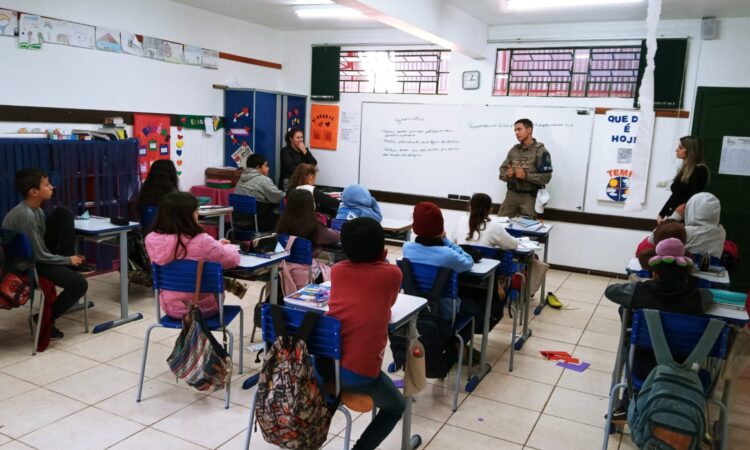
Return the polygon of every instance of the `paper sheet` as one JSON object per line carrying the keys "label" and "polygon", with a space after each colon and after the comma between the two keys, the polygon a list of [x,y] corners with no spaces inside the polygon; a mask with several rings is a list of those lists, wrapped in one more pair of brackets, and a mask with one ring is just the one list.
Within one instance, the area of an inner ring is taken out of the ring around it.
{"label": "paper sheet", "polygon": [[719,170],[719,174],[732,175],[750,176],[750,137],[724,136],[722,147]]}

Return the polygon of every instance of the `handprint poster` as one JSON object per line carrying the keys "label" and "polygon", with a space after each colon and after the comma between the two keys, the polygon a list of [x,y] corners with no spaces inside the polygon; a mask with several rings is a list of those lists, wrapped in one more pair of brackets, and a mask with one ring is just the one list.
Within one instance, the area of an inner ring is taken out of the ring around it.
{"label": "handprint poster", "polygon": [[310,146],[313,148],[333,150],[337,149],[339,121],[339,105],[311,104]]}

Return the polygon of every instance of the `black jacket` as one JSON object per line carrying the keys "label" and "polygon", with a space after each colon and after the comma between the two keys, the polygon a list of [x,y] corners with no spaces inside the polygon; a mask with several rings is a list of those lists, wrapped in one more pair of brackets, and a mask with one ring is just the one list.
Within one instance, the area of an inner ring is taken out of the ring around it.
{"label": "black jacket", "polygon": [[303,155],[298,151],[289,146],[284,146],[281,151],[281,168],[280,177],[278,185],[280,189],[284,189],[284,181],[290,178],[299,164],[305,163],[308,164],[317,165],[317,161],[309,149],[307,153]]}
{"label": "black jacket", "polygon": [[704,165],[697,165],[687,183],[681,181],[675,178],[670,188],[672,192],[670,197],[661,210],[659,214],[661,217],[666,218],[670,216],[678,206],[685,203],[695,194],[703,191],[708,181],[709,173],[708,168]]}

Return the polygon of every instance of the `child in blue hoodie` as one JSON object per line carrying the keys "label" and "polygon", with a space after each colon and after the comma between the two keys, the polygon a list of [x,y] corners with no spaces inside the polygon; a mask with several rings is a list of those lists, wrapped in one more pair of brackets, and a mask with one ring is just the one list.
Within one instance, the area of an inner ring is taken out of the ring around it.
{"label": "child in blue hoodie", "polygon": [[368,217],[380,222],[382,221],[382,214],[379,206],[377,202],[371,195],[369,191],[364,186],[357,184],[353,184],[346,187],[342,193],[341,204],[335,219],[349,220],[360,217]]}

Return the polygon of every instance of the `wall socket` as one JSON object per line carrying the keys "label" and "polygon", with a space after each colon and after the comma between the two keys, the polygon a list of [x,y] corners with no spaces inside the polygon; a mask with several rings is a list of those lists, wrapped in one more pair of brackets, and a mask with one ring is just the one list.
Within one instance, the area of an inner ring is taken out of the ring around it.
{"label": "wall socket", "polygon": [[658,189],[659,188],[666,188],[667,186],[668,181],[662,180],[663,181],[658,181],[656,185]]}

